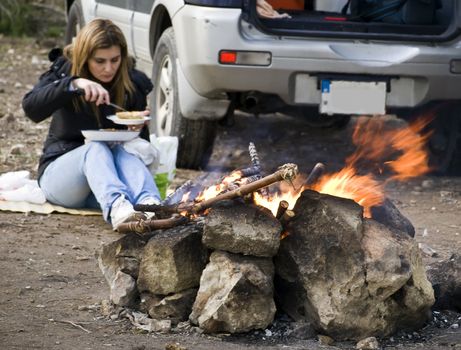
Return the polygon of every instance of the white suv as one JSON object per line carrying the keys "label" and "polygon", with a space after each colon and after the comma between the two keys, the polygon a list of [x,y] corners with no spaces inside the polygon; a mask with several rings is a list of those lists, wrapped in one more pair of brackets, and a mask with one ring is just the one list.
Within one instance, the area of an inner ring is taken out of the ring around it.
{"label": "white suv", "polygon": [[[151,76],[155,87],[150,101],[155,116],[151,130],[159,135],[179,135],[178,167],[198,168],[206,163],[214,140],[217,120],[233,117],[234,108],[254,113],[280,112],[302,116],[312,123],[323,125],[344,125],[351,114],[380,114],[395,112],[405,117],[430,105],[437,105],[442,101],[459,101],[461,96],[461,50],[460,31],[461,5],[459,0],[443,0],[439,6],[434,5],[437,0],[401,0],[402,4],[414,6],[430,4],[431,18],[421,21],[417,18],[397,23],[360,18],[347,12],[333,12],[344,0],[305,0],[303,8],[291,8],[280,10],[290,14],[291,18],[264,19],[258,15],[256,0],[68,0],[67,42],[71,40],[80,26],[95,17],[111,18],[125,33],[131,53],[137,60],[137,66]],[[461,156],[459,144],[460,118],[450,104],[450,108],[443,108],[431,126],[436,127],[431,144],[434,165],[441,171],[449,169]],[[413,16],[425,11],[408,12]]]}

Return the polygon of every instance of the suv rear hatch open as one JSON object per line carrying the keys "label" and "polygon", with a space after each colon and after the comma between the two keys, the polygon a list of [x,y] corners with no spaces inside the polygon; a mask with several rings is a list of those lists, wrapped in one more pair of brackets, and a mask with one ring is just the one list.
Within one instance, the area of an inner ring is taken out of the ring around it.
{"label": "suv rear hatch open", "polygon": [[[256,0],[247,0],[245,10],[246,20],[253,24],[263,32],[279,36],[292,36],[378,40],[388,40],[426,42],[440,42],[449,41],[460,35],[460,5],[458,0],[393,0],[399,5],[382,16],[373,15],[375,8],[357,8],[358,0],[351,0],[348,5],[346,0],[293,0],[289,1],[273,0],[266,0],[280,13],[287,13],[290,18],[265,18],[258,13]],[[386,4],[393,2],[388,0],[360,0],[364,3]]]}

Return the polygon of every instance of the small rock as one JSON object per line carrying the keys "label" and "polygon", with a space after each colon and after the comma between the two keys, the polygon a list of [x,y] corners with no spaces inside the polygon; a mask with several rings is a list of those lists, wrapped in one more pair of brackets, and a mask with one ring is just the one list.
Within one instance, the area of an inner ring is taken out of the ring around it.
{"label": "small rock", "polygon": [[458,329],[459,328],[459,324],[457,323],[453,323],[455,324],[451,325],[451,328],[454,329]]}
{"label": "small rock", "polygon": [[272,331],[271,331],[268,329],[266,329],[265,332],[265,336],[270,337],[273,335]]}
{"label": "small rock", "polygon": [[15,88],[21,88],[23,86],[20,82],[16,82],[14,85]]}
{"label": "small rock", "polygon": [[90,260],[90,257],[86,256],[77,256],[76,259],[78,261],[86,261]]}
{"label": "small rock", "polygon": [[165,349],[166,350],[187,350],[187,348],[182,346],[178,343],[168,343],[170,344],[166,344]]}
{"label": "small rock", "polygon": [[320,344],[323,345],[332,345],[334,343],[334,339],[328,336],[322,335],[318,335],[318,339]]}
{"label": "small rock", "polygon": [[25,147],[23,144],[16,144],[11,147],[9,154],[14,155],[18,155],[22,154]]}
{"label": "small rock", "polygon": [[314,328],[310,323],[306,322],[303,322],[299,321],[301,322],[296,322],[292,324],[291,329],[289,329],[285,334],[291,338],[293,338],[303,340],[312,339],[310,338],[315,338],[316,332]]}
{"label": "small rock", "polygon": [[111,313],[113,309],[113,306],[109,300],[102,300],[101,303],[101,310],[102,315],[107,316],[109,316]]}
{"label": "small rock", "polygon": [[422,188],[429,189],[433,187],[434,185],[434,181],[432,180],[424,180],[423,182],[422,180],[421,186]]}
{"label": "small rock", "polygon": [[379,348],[379,344],[376,338],[374,337],[369,337],[359,341],[356,345],[356,349],[365,350],[375,350]]}
{"label": "small rock", "polygon": [[152,319],[151,322],[151,331],[156,332],[167,333],[171,330],[172,324],[171,325],[171,320],[158,320]]}
{"label": "small rock", "polygon": [[426,255],[432,257],[437,257],[438,255],[437,251],[432,248],[426,244],[424,243],[418,243],[418,245],[421,251]]}
{"label": "small rock", "polygon": [[422,235],[422,237],[424,237],[428,236],[429,233],[428,232],[427,228],[424,228]]}
{"label": "small rock", "polygon": [[15,118],[13,114],[12,113],[8,113],[4,116],[7,123],[13,123],[15,120]]}
{"label": "small rock", "polygon": [[31,64],[33,65],[37,65],[41,63],[40,59],[35,55],[33,55],[31,59]]}

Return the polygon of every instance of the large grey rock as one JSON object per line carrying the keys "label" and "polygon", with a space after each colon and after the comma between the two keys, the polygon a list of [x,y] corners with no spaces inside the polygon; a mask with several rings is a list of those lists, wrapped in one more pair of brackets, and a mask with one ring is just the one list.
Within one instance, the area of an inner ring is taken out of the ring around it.
{"label": "large grey rock", "polygon": [[426,277],[418,247],[408,234],[393,229],[389,229],[373,220],[363,220],[361,207],[353,201],[304,190],[294,209],[296,216],[291,223],[289,236],[282,240],[278,255],[275,260],[277,297],[282,308],[296,320],[304,319],[313,323],[316,329],[338,340],[349,339],[359,340],[371,336],[387,336],[398,328],[417,328],[426,320],[428,311],[433,302],[433,291]]}
{"label": "large grey rock", "polygon": [[272,257],[277,253],[280,243],[280,234],[282,230],[280,222],[265,208],[232,201],[227,201],[213,207],[207,216],[205,222],[203,238],[203,243],[208,247],[217,250],[224,250],[229,252],[262,257]]}
{"label": "large grey rock", "polygon": [[129,234],[124,236],[121,238],[108,244],[103,245],[96,253],[96,257],[100,268],[110,287],[113,282],[117,273],[121,271],[137,279],[139,268],[139,263],[141,259],[143,249],[146,243],[141,237],[133,234]]}
{"label": "large grey rock", "polygon": [[159,296],[148,293],[143,293],[141,296],[141,304],[142,310],[146,312],[154,319],[169,319],[175,324],[182,321],[186,321],[191,312],[194,301],[197,294],[197,289],[193,288],[177,293],[166,296]]}
{"label": "large grey rock", "polygon": [[116,305],[129,307],[134,306],[138,299],[138,293],[135,279],[131,276],[118,270],[116,274],[114,279],[110,286],[110,300]]}
{"label": "large grey rock", "polygon": [[438,310],[451,310],[461,312],[461,254],[455,253],[447,260],[441,261],[430,265],[428,271],[428,277],[431,282],[435,292],[436,301],[433,307]]}
{"label": "large grey rock", "polygon": [[206,333],[223,332],[237,333],[249,331],[253,329],[265,329],[272,321],[276,310],[273,298],[273,264],[271,259],[244,256],[215,250],[211,255],[209,263],[203,272],[200,282],[200,287],[190,317],[191,322],[199,325]]}
{"label": "large grey rock", "polygon": [[198,287],[202,271],[205,267],[208,254],[207,249],[202,245],[201,238],[202,238],[201,229],[196,226],[190,225],[169,229],[151,238],[145,246],[139,270],[139,276],[137,282],[139,291],[142,292],[146,291],[155,295],[166,295],[172,293],[177,293],[190,288]]}
{"label": "large grey rock", "polygon": [[[384,327],[375,334],[379,336],[389,334],[399,329],[411,330],[423,326],[430,314],[431,307],[434,303],[434,291],[427,277],[420,250],[414,240],[403,232],[388,228],[372,220],[364,220],[364,237],[362,244],[365,253],[366,283],[368,295],[367,302],[376,313],[383,313],[379,316],[385,317],[383,306],[387,307],[388,316]],[[376,321],[377,315],[371,315],[370,320]]]}

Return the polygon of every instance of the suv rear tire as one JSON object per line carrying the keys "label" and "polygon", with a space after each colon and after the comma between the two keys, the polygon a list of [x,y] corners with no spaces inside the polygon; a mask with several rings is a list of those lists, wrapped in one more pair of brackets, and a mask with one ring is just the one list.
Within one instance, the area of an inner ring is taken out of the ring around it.
{"label": "suv rear tire", "polygon": [[461,166],[459,157],[461,156],[461,120],[459,116],[461,112],[461,104],[447,103],[436,110],[436,118],[428,125],[427,129],[433,131],[428,141],[428,146],[430,154],[429,164],[432,168],[434,173],[438,175],[461,175]]}
{"label": "suv rear tire", "polygon": [[182,116],[179,105],[177,70],[177,52],[173,28],[170,27],[164,31],[158,42],[154,55],[153,64],[152,80],[154,84],[154,89],[151,95],[151,104],[154,116],[151,122],[151,130],[155,132],[157,136],[178,136],[179,142],[177,160],[177,167],[193,169],[204,168],[208,162],[216,133],[216,122],[201,120],[191,120]]}

